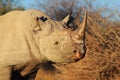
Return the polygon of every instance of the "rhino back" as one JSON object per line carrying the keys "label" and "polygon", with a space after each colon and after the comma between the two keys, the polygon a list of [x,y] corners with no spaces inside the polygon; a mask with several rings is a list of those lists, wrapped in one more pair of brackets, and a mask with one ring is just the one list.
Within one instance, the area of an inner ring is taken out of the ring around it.
{"label": "rhino back", "polygon": [[[24,40],[22,26],[23,28],[23,26],[19,19],[19,15],[20,17],[22,13],[21,11],[14,11],[9,13],[8,13],[0,17],[0,42],[1,46],[0,47],[0,51],[4,52],[5,51],[14,51],[18,49],[19,48],[23,48],[21,47],[25,48],[25,46],[23,46],[25,44]],[[20,47],[21,43],[23,43],[23,45],[21,46]]]}
{"label": "rhino back", "polygon": [[[16,64],[28,61],[30,58],[29,52],[30,54],[30,52],[37,53],[39,52],[38,48],[36,47],[35,38],[34,40],[32,29],[35,24],[36,26],[36,17],[39,16],[45,15],[45,14],[37,10],[28,10],[26,11],[13,11],[6,14],[2,16],[0,16],[0,45],[1,43],[0,50],[0,63],[5,60],[9,60],[4,64],[10,64],[8,65],[15,64]],[[34,56],[38,56],[38,54],[33,54]],[[35,52],[36,51],[38,52]]]}

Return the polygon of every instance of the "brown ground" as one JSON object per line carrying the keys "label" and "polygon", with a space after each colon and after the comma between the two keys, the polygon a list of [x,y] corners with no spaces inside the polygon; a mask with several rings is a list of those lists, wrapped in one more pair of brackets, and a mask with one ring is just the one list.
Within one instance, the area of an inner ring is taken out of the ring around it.
{"label": "brown ground", "polygon": [[[55,75],[52,69],[51,72],[53,72],[52,76],[54,79],[52,80],[120,80],[120,25],[118,25],[112,24],[108,22],[99,16],[98,14],[94,13],[89,13],[88,16],[86,36],[86,40],[87,52],[85,58],[80,61],[76,63],[74,63],[67,65],[53,65],[56,67],[57,71],[55,71]],[[51,76],[52,75],[48,75],[47,78],[41,79],[40,77],[40,80],[50,80]],[[41,73],[42,77],[44,76],[43,73]],[[50,71],[46,72],[49,73]],[[28,79],[31,80],[31,78]]]}

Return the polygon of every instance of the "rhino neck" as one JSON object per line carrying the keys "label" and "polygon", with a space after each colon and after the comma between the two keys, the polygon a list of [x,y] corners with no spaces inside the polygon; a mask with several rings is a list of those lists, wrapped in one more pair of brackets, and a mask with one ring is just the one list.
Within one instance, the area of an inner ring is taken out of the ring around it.
{"label": "rhino neck", "polygon": [[46,57],[41,54],[39,45],[38,36],[35,35],[31,27],[28,32],[27,30],[26,33],[25,37],[24,37],[29,50],[29,53],[32,60],[35,58],[40,62],[42,62],[47,61]]}

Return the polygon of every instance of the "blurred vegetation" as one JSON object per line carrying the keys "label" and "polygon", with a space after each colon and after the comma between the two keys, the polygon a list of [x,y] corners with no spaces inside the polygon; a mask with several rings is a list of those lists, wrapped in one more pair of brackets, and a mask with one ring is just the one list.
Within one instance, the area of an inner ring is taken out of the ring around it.
{"label": "blurred vegetation", "polygon": [[0,15],[2,15],[10,11],[15,10],[24,10],[24,8],[20,6],[16,7],[13,7],[13,3],[14,5],[18,3],[18,1],[10,0],[0,0]]}
{"label": "blurred vegetation", "polygon": [[98,0],[45,0],[43,1],[39,0],[35,0],[35,2],[36,5],[33,5],[36,6],[37,4],[38,10],[39,9],[43,10],[44,11],[53,18],[57,19],[58,20],[64,19],[62,18],[64,17],[69,13],[71,12],[69,11],[73,11],[75,13],[80,13],[81,11],[80,7],[81,8],[82,7],[86,8],[88,12],[92,12],[96,13],[105,19],[105,20],[112,21],[120,20],[120,12],[118,8],[116,7],[111,8],[111,7],[107,5],[111,2],[107,0],[104,1],[104,5],[103,5],[99,7],[99,5],[96,5],[100,3],[94,3]]}

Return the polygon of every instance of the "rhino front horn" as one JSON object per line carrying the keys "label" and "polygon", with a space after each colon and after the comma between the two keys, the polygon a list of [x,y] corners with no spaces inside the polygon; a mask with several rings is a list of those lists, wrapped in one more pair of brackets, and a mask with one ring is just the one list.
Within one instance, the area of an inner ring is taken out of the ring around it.
{"label": "rhino front horn", "polygon": [[85,13],[82,23],[78,25],[78,32],[77,32],[80,37],[84,37],[85,35],[85,30],[86,22],[87,14],[85,9]]}

